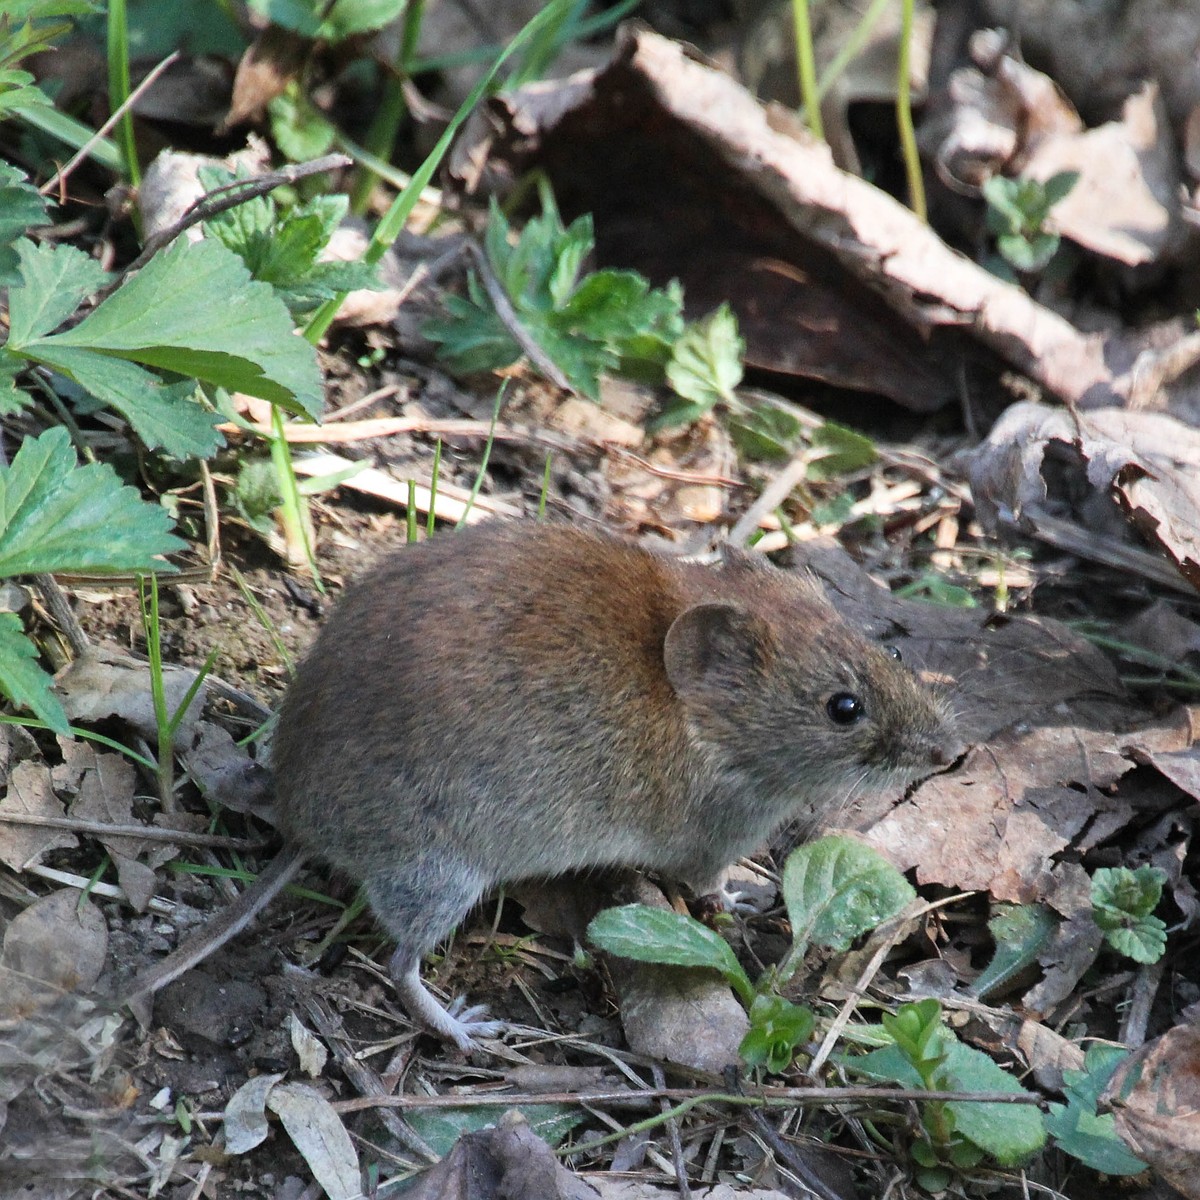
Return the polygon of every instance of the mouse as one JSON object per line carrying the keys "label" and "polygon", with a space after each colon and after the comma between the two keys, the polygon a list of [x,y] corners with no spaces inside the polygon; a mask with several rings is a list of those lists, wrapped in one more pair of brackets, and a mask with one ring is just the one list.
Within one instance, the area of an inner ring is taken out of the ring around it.
{"label": "mouse", "polygon": [[[775,567],[764,556],[725,547],[714,566],[682,560],[609,534],[555,522],[492,521],[402,547],[346,590],[295,675],[282,704],[272,747],[277,823],[287,846],[234,905],[205,929],[201,957],[239,930],[312,859],[361,883],[372,910],[396,944],[388,969],[409,1016],[465,1052],[501,1029],[481,1007],[443,1006],[420,979],[421,961],[497,886],[573,872],[632,867],[680,882],[698,896],[720,891],[723,870],[793,819],[818,817],[862,789],[902,788],[953,763],[963,751],[945,698],[921,682],[893,648],[874,643],[840,616],[813,575]],[[135,982],[134,996],[143,998],[199,960],[182,947]]]}

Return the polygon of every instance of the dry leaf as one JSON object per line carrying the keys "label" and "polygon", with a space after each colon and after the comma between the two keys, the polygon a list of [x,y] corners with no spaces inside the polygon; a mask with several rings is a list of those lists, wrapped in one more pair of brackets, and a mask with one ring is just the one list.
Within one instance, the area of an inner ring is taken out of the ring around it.
{"label": "dry leaf", "polygon": [[[7,794],[0,803],[0,815],[5,811],[29,815],[63,817],[63,806],[53,790],[51,772],[43,763],[21,762],[13,769],[8,781]],[[51,850],[78,846],[76,835],[64,830],[33,826],[10,824],[0,820],[0,862],[18,872],[39,861]]]}
{"label": "dry leaf", "polygon": [[1100,1100],[1112,1107],[1118,1131],[1134,1153],[1150,1164],[1169,1184],[1191,1200],[1200,1200],[1200,1024],[1180,1025],[1136,1051],[1118,1067]]}
{"label": "dry leaf", "polygon": [[275,1084],[284,1078],[284,1074],[270,1074],[253,1077],[235,1092],[226,1106],[223,1116],[223,1126],[226,1152],[232,1155],[245,1154],[265,1141],[269,1134],[269,1124],[265,1111],[267,1097]]}
{"label": "dry leaf", "polygon": [[[65,710],[73,722],[90,723],[115,716],[127,721],[145,737],[153,741],[157,736],[157,722],[154,710],[149,665],[127,656],[93,647],[56,675],[56,687]],[[168,715],[174,717],[198,673],[193,669],[166,666],[163,670],[163,684]],[[205,704],[207,685],[202,684],[180,722],[175,735],[176,744],[189,746]]]}
{"label": "dry leaf", "polygon": [[297,1083],[281,1083],[270,1090],[266,1100],[267,1107],[276,1113],[292,1141],[305,1160],[314,1176],[331,1200],[357,1200],[362,1194],[361,1174],[354,1145],[340,1118],[327,1099],[311,1086]]}
{"label": "dry leaf", "polygon": [[292,1046],[296,1053],[301,1069],[311,1078],[316,1078],[321,1075],[328,1059],[328,1051],[319,1038],[309,1031],[294,1013],[288,1013],[287,1026]]}
{"label": "dry leaf", "polygon": [[1120,119],[1081,133],[1050,135],[1037,142],[1021,174],[1043,181],[1062,171],[1077,171],[1080,177],[1075,186],[1051,211],[1047,225],[1091,252],[1131,266],[1174,259],[1182,248],[1182,227],[1179,200],[1179,172],[1177,154],[1156,85],[1149,83],[1125,102]]}
{"label": "dry leaf", "polygon": [[75,889],[63,889],[38,899],[12,919],[6,928],[0,958],[0,1021],[11,1020],[58,1001],[62,994],[92,988],[103,969],[107,953],[107,924],[97,908]]}
{"label": "dry leaf", "polygon": [[[1200,477],[1195,468],[1200,459],[1200,432],[1165,414],[1108,408],[1076,413],[1027,402],[1010,407],[968,459],[971,487],[981,521],[991,531],[1014,525],[1035,530],[1042,514],[1059,515],[1066,509],[1072,517],[1106,538],[1118,532],[1112,517],[1119,512],[1145,537],[1164,551],[1191,585],[1200,589]],[[1087,490],[1084,502],[1077,500],[1082,486]],[[1057,483],[1052,492],[1047,480]]]}
{"label": "dry leaf", "polygon": [[562,1166],[548,1145],[534,1133],[520,1112],[512,1111],[504,1114],[496,1126],[461,1136],[443,1160],[419,1178],[407,1195],[410,1200],[599,1200],[595,1189]]}

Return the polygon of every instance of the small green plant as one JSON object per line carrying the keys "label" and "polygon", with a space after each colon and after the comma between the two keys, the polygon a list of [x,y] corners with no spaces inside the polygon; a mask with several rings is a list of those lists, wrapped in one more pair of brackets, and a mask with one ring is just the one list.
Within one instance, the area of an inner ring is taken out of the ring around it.
{"label": "small green plant", "polygon": [[[846,1068],[872,1079],[929,1091],[998,1092],[1029,1096],[1028,1092],[984,1053],[962,1044],[943,1023],[940,1002],[927,999],[902,1005],[895,1015],[884,1015],[879,1026],[858,1027],[852,1035],[858,1040],[882,1043],[865,1055],[844,1057]],[[1041,1115],[1036,1108],[1005,1104],[931,1100],[920,1105],[920,1132],[910,1149],[918,1168],[917,1181],[929,1192],[943,1191],[957,1172],[975,1168],[986,1156],[1007,1167],[1021,1162],[1043,1147],[1046,1135]]]}
{"label": "small green plant", "polygon": [[[349,201],[342,195],[324,195],[282,211],[270,195],[253,197],[205,222],[205,232],[239,256],[254,279],[271,285],[294,318],[306,315],[341,292],[377,286],[376,268],[358,261],[321,261],[320,256],[347,214]],[[208,192],[249,176],[237,175],[225,168],[209,165],[200,169],[199,180]]]}
{"label": "small green plant", "polygon": [[6,0],[0,18],[0,121],[15,115],[22,115],[35,108],[50,108],[50,100],[36,84],[34,76],[17,65],[24,60],[52,48],[55,41],[72,30],[71,17],[82,16],[97,11],[98,5],[91,0]]}
{"label": "small green plant", "polygon": [[1067,171],[1055,174],[1044,182],[1029,178],[1014,178],[995,174],[983,184],[982,193],[987,205],[987,223],[989,231],[995,235],[997,250],[1005,263],[1018,273],[1036,273],[1045,269],[1059,248],[1060,236],[1044,228],[1050,212],[1072,189],[1079,180],[1079,172]]}
{"label": "small green plant", "polygon": [[[550,194],[543,189],[543,214],[527,222],[519,238],[511,239],[509,223],[494,203],[485,236],[486,257],[521,326],[576,390],[593,399],[598,398],[600,374],[616,371],[651,382],[668,381],[681,399],[706,411],[740,382],[742,346],[733,316],[724,305],[704,321],[688,327],[682,315],[682,292],[677,283],[655,290],[636,272],[608,269],[582,274],[583,263],[595,245],[591,217],[584,214],[565,228]],[[522,347],[498,313],[477,273],[469,274],[467,296],[447,299],[450,319],[430,322],[424,330],[452,369],[465,374],[510,366],[522,356]]]}
{"label": "small green plant", "polygon": [[1127,868],[1101,868],[1094,873],[1091,885],[1091,895],[1094,919],[1112,948],[1139,963],[1148,964],[1158,961],[1164,953],[1167,939],[1165,922],[1152,914],[1160,902],[1167,875],[1159,868],[1147,865],[1132,870]]}
{"label": "small green plant", "polygon": [[[69,381],[97,402],[118,411],[149,450],[159,448],[179,459],[211,457],[224,441],[215,426],[221,418],[198,394],[197,384],[257,396],[294,411],[316,416],[323,400],[313,347],[295,336],[289,312],[268,285],[252,281],[238,257],[216,241],[175,241],[76,323],[65,328],[86,299],[111,282],[99,265],[73,246],[36,244],[23,238],[14,244],[19,282],[9,289],[9,339],[0,349],[0,412],[11,413],[34,403],[29,388],[54,387],[54,375]],[[53,372],[48,383],[36,366]],[[70,398],[71,388],[53,389]]]}
{"label": "small green plant", "polygon": [[751,1025],[740,1050],[748,1064],[779,1072],[789,1065],[799,1045],[810,1038],[815,1022],[811,1011],[777,994],[798,968],[808,947],[813,944],[844,951],[857,936],[898,914],[916,895],[909,883],[875,851],[849,838],[828,836],[794,851],[785,864],[782,891],[792,927],[793,945],[781,963],[753,983],[724,938],[696,920],[676,912],[632,904],[600,913],[589,925],[588,936],[597,945],[611,953],[641,961],[712,969],[724,976],[749,1012]]}

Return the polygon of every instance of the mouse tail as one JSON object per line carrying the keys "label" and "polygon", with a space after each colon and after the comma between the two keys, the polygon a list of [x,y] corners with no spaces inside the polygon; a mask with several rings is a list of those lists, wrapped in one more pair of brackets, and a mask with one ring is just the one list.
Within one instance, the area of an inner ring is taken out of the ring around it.
{"label": "mouse tail", "polygon": [[286,849],[278,854],[252,884],[231,904],[165,958],[135,976],[130,991],[122,1000],[122,1006],[127,1005],[144,1028],[150,1024],[151,1001],[154,994],[198,964],[238,934],[298,875],[308,856],[298,849]]}

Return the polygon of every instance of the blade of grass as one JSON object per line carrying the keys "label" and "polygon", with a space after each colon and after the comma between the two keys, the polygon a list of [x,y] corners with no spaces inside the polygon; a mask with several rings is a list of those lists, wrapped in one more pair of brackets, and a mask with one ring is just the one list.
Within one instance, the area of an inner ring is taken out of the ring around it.
{"label": "blade of grass", "polygon": [[816,83],[816,74],[809,5],[809,0],[791,0],[799,89],[804,111],[804,117],[812,133],[818,138],[825,140]]}
{"label": "blade of grass", "polygon": [[[72,725],[68,727],[73,738],[91,741],[123,754],[132,761],[150,771],[157,770],[157,764],[149,758],[113,739],[101,734]],[[0,714],[0,724],[17,725],[35,729],[50,730],[51,726],[46,722],[36,718],[26,717],[17,717]]]}
{"label": "blade of grass", "polygon": [[921,221],[927,221],[927,209],[921,168],[912,117],[910,69],[914,14],[914,0],[902,0],[902,19],[898,59],[897,100],[897,121],[909,193],[910,206]]}
{"label": "blade of grass", "polygon": [[463,528],[482,486],[494,441],[495,430],[502,407],[509,380],[505,379],[498,388],[487,439],[473,486],[461,516],[455,528],[459,529]]}
{"label": "blade of grass", "polygon": [[[127,16],[125,0],[109,0],[107,22],[108,86],[110,109],[115,112],[126,106],[130,94],[129,46]],[[124,160],[124,175],[135,188],[141,184],[141,174],[138,159],[131,111],[126,107],[117,128],[117,138]]]}
{"label": "blade of grass", "polygon": [[435,443],[434,461],[432,466],[429,501],[426,530],[427,537],[432,537],[435,531],[436,521],[436,504],[443,445],[442,439],[438,437]]}
{"label": "blade of grass", "polygon": [[93,160],[116,176],[123,176],[125,172],[125,160],[118,146],[108,138],[95,139],[93,131],[78,120],[48,106],[37,105],[20,109],[13,115],[26,124],[60,141],[77,151],[89,145],[88,154]]}
{"label": "blade of grass", "polygon": [[171,718],[168,727],[168,735],[172,740],[188,710],[189,710],[205,680],[211,672],[220,653],[219,647],[214,647],[208,655]]}

